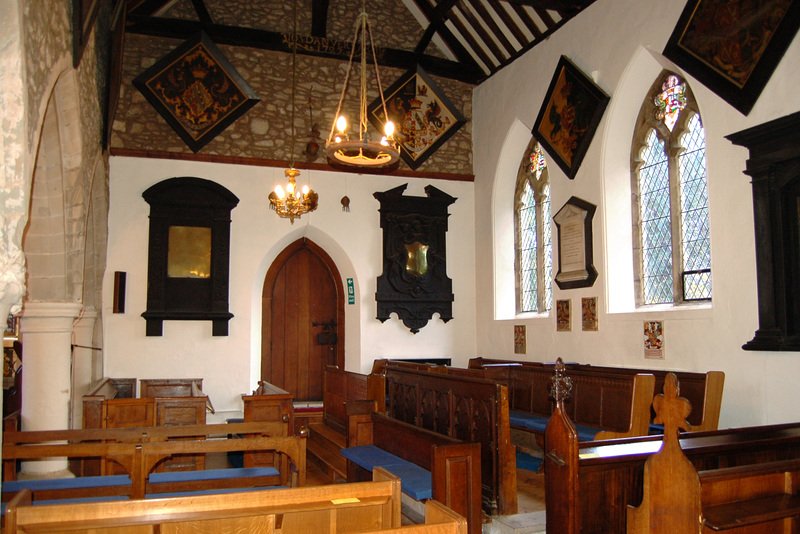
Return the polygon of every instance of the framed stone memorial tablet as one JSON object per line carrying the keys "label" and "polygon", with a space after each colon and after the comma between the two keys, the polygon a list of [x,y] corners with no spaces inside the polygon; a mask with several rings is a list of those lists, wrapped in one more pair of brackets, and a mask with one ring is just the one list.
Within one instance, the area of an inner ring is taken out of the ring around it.
{"label": "framed stone memorial tablet", "polygon": [[558,230],[559,269],[555,279],[559,289],[568,289],[592,286],[597,278],[597,272],[593,265],[592,221],[596,206],[573,195],[553,218]]}

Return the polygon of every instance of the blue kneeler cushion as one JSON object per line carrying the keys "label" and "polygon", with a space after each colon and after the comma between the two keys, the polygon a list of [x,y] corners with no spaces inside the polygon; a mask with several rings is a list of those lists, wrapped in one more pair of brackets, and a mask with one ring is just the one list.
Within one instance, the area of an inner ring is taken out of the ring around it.
{"label": "blue kneeler cushion", "polygon": [[[511,426],[525,429],[544,434],[549,417],[541,416],[524,412],[514,411],[509,411],[509,421]],[[578,424],[573,423],[578,434],[579,441],[593,441],[595,437],[603,429],[586,425]]]}
{"label": "blue kneeler cushion", "polygon": [[229,468],[193,471],[182,471],[151,473],[149,477],[149,483],[156,483],[183,482],[189,481],[216,480],[230,478],[243,478],[273,476],[279,475],[279,471],[272,467],[256,467],[254,468]]}
{"label": "blue kneeler cushion", "polygon": [[416,500],[423,500],[432,498],[432,480],[430,471],[372,445],[359,446],[341,449],[341,453],[344,457],[370,472],[376,467],[381,467],[400,478],[402,491]]}

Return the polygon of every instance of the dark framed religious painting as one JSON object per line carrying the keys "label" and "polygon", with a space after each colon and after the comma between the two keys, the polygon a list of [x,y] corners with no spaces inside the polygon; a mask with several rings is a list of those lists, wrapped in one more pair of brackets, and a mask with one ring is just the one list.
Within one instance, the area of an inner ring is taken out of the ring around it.
{"label": "dark framed religious painting", "polygon": [[187,41],[165,56],[133,80],[134,84],[190,148],[195,153],[260,101],[257,95],[204,32],[200,32],[197,36]]}
{"label": "dark framed religious painting", "polygon": [[79,66],[84,50],[89,40],[94,23],[101,5],[101,0],[72,0],[72,22],[73,44],[73,67],[76,68]]}
{"label": "dark framed religious painting", "polygon": [[722,2],[718,0],[689,0],[663,52],[667,57],[745,115],[749,113],[800,27],[800,0],[753,0],[734,2]]}
{"label": "dark framed religious painting", "polygon": [[[386,112],[395,125],[394,137],[400,146],[401,156],[410,168],[416,169],[426,160],[466,122],[462,115],[420,66],[404,75],[384,92]],[[371,103],[368,109],[369,120],[379,131],[383,132],[385,121],[381,97]]]}
{"label": "dark framed religious painting", "polygon": [[608,103],[610,97],[565,56],[561,56],[535,123],[532,132],[554,160],[570,179],[574,179]]}

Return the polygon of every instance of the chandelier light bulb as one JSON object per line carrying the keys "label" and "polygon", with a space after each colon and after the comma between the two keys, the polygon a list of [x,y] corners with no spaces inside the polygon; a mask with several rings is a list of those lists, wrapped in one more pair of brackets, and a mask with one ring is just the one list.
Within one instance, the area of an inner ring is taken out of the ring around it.
{"label": "chandelier light bulb", "polygon": [[347,127],[347,123],[346,119],[344,115],[340,115],[337,120],[337,128],[342,135],[345,131]]}
{"label": "chandelier light bulb", "polygon": [[380,142],[380,144],[384,146],[388,146],[388,141],[386,136],[383,136]]}
{"label": "chandelier light bulb", "polygon": [[291,195],[292,193],[293,195],[295,187],[294,183],[290,182],[289,182],[286,187],[287,194]]}
{"label": "chandelier light bulb", "polygon": [[278,197],[278,198],[282,200],[285,196],[285,194],[283,188],[282,189],[281,185],[277,185],[275,189],[275,192]]}
{"label": "chandelier light bulb", "polygon": [[310,189],[308,185],[304,185],[302,189],[303,196],[307,196],[310,190]]}
{"label": "chandelier light bulb", "polygon": [[385,133],[387,138],[392,138],[393,135],[395,130],[395,127],[392,121],[387,121],[385,125]]}

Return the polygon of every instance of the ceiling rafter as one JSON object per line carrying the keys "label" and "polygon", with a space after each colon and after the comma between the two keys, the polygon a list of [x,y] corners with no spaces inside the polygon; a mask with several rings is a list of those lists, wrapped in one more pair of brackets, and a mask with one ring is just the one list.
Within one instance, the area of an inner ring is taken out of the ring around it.
{"label": "ceiling rafter", "polygon": [[467,3],[489,27],[490,31],[494,34],[500,43],[506,50],[506,56],[510,56],[516,52],[516,48],[510,42],[503,31],[502,31],[484,5],[480,0],[466,0]]}
{"label": "ceiling rafter", "polygon": [[[132,15],[128,17],[127,33],[185,40],[193,36],[201,30],[205,31],[216,44],[246,47],[292,53],[291,34],[242,27],[217,24],[206,24],[192,20]],[[428,55],[418,55],[413,52],[397,49],[376,47],[379,65],[407,70],[414,69],[418,63],[429,73],[450,79],[476,84],[485,77],[485,73],[476,65],[469,65]],[[332,58],[348,61],[353,42],[316,37],[309,37],[312,43],[316,42],[319,46],[298,47],[297,54]]]}
{"label": "ceiling rafter", "polygon": [[464,4],[466,3],[462,1],[458,3],[458,11],[468,24],[472,27],[474,31],[491,53],[497,60],[491,64],[491,69],[494,70],[494,67],[499,66],[506,57],[495,41],[489,34],[483,25],[469,8]]}
{"label": "ceiling rafter", "polygon": [[327,37],[327,21],[329,4],[329,0],[312,0],[312,16],[311,35],[315,37]]}
{"label": "ceiling rafter", "polygon": [[[404,2],[420,22],[424,32],[413,48],[391,48],[391,41],[380,51],[379,64],[409,71],[419,65],[431,74],[476,85],[515,60],[551,34],[596,0],[412,0],[383,0],[387,2]],[[278,27],[273,31],[252,29],[248,20],[236,20],[231,26],[214,24],[211,14],[221,0],[189,0],[198,16],[195,20],[165,18],[175,0],[127,0],[129,32],[186,40],[202,29],[217,43],[291,53],[292,28],[287,20],[284,28]],[[333,5],[338,10],[340,0],[307,0],[301,4],[310,11],[304,15],[311,20],[310,35],[299,36],[307,46],[297,50],[299,54],[348,60],[351,43],[327,38],[329,15]],[[437,37],[436,43],[450,59],[443,59],[437,51],[426,52]]]}

